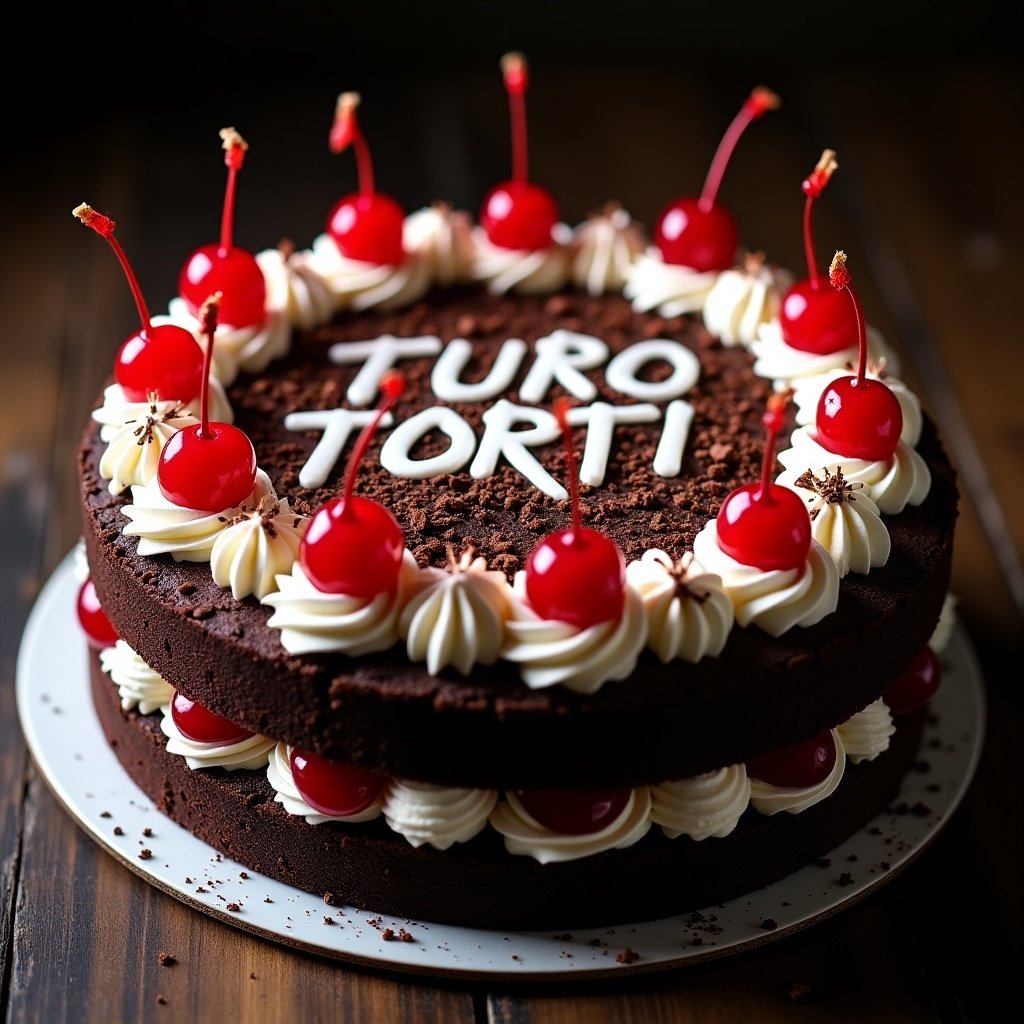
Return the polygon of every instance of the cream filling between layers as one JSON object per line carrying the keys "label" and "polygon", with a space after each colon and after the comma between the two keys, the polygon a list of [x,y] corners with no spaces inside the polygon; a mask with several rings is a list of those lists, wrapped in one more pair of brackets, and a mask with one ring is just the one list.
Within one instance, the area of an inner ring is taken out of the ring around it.
{"label": "cream filling between layers", "polygon": [[653,823],[660,825],[667,838],[674,839],[684,834],[697,842],[711,837],[723,838],[731,833],[749,804],[751,786],[744,764],[725,767],[690,778],[657,784],[650,788],[652,802],[651,819]]}
{"label": "cream filling between layers", "polygon": [[890,712],[884,701],[881,697],[838,727],[836,731],[840,738],[847,757],[854,763],[873,759],[888,749],[891,737],[895,732],[895,725]]}
{"label": "cream filling between layers", "polygon": [[219,767],[232,771],[241,769],[254,770],[267,766],[270,751],[275,747],[275,741],[255,733],[246,739],[231,744],[203,743],[192,740],[181,733],[174,722],[169,705],[162,706],[161,730],[167,738],[167,752],[182,756],[192,770]]}
{"label": "cream filling between layers", "polygon": [[496,806],[498,795],[496,791],[484,789],[449,788],[418,782],[395,779],[388,786],[384,794],[383,811],[388,826],[415,847],[427,844],[439,850],[446,850],[455,843],[467,842],[487,826],[489,816]]}
{"label": "cream filling between layers", "polygon": [[174,688],[156,672],[122,639],[118,639],[114,646],[102,649],[99,655],[101,666],[117,686],[122,709],[126,711],[137,707],[140,714],[147,715],[169,704],[174,694]]}
{"label": "cream filling between layers", "polygon": [[837,729],[832,729],[831,733],[836,749],[836,761],[829,775],[819,783],[805,787],[779,787],[758,779],[751,777],[750,805],[759,813],[770,816],[783,811],[790,813],[799,813],[820,802],[832,794],[838,786],[845,772],[846,756],[843,743]]}

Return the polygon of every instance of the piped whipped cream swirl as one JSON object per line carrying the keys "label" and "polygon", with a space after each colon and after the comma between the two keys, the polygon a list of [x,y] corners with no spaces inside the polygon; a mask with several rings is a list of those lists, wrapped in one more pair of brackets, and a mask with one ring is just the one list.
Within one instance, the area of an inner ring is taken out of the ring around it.
{"label": "piped whipped cream swirl", "polygon": [[737,267],[720,273],[707,295],[703,307],[703,317],[706,328],[726,345],[750,344],[756,340],[761,327],[777,318],[783,295],[792,283],[792,275],[767,263],[763,253],[748,253]]}
{"label": "piped whipped cream swirl", "polygon": [[514,792],[508,792],[495,808],[490,817],[491,825],[504,836],[505,847],[509,853],[531,856],[542,864],[575,860],[607,850],[625,848],[638,842],[650,828],[651,797],[646,786],[632,791],[624,808],[617,818],[598,832],[575,835],[555,833],[537,822],[526,810]]}
{"label": "piped whipped cream swirl", "polygon": [[277,589],[277,576],[289,572],[298,556],[301,541],[309,524],[309,518],[291,511],[287,499],[278,499],[272,490],[254,506],[243,505],[216,537],[210,557],[212,577],[219,586],[230,589],[236,601],[252,595],[260,599]]}
{"label": "piped whipped cream swirl", "polygon": [[276,577],[278,589],[262,598],[262,603],[275,609],[267,624],[279,630],[282,647],[291,654],[337,651],[354,656],[388,649],[399,641],[398,620],[400,610],[416,591],[420,583],[420,572],[412,554],[406,549],[395,592],[382,592],[369,598],[322,592],[316,588],[303,571],[300,561],[295,561],[290,572]]}
{"label": "piped whipped cream swirl", "polygon": [[197,418],[186,412],[178,403],[153,400],[145,416],[127,421],[117,429],[112,426],[103,428],[109,434],[107,447],[99,463],[100,476],[110,481],[108,490],[116,496],[134,485],[145,485],[156,476],[162,450],[172,435],[182,428],[198,422]]}
{"label": "piped whipped cream swirl", "polygon": [[759,813],[770,816],[780,812],[799,813],[820,802],[832,794],[838,786],[845,772],[846,756],[843,743],[836,729],[830,731],[836,748],[836,758],[833,768],[827,777],[818,783],[805,787],[779,787],[751,776],[750,804]]}
{"label": "piped whipped cream swirl", "polygon": [[266,766],[276,742],[259,734],[252,734],[248,738],[229,744],[198,742],[187,737],[180,732],[175,724],[168,704],[162,707],[161,729],[167,738],[166,751],[183,757],[191,769],[223,768],[232,771],[241,769],[257,770]]}
{"label": "piped whipped cream swirl", "polygon": [[485,558],[473,558],[471,551],[466,550],[458,560],[450,553],[448,570],[429,568],[422,571],[419,590],[402,610],[399,621],[399,635],[405,639],[408,656],[413,662],[425,662],[429,674],[435,675],[448,665],[467,676],[475,664],[490,665],[497,660],[504,642],[504,624],[511,613],[512,591],[503,573],[487,570]]}
{"label": "piped whipped cream swirl", "polygon": [[101,666],[118,688],[122,709],[126,711],[137,707],[140,714],[147,715],[170,703],[175,689],[147,664],[124,640],[118,639],[114,646],[102,649],[99,654]]}
{"label": "piped whipped cream swirl", "polygon": [[383,812],[388,825],[394,831],[400,834],[413,846],[429,845],[439,850],[445,850],[454,844],[469,841],[486,827],[490,815],[497,803],[497,791],[482,789],[448,788],[417,782],[394,779],[387,787],[383,801]]}
{"label": "piped whipped cream swirl", "polygon": [[627,582],[641,595],[648,623],[648,645],[664,663],[679,658],[694,663],[707,656],[717,656],[724,647],[734,622],[733,606],[717,575],[705,571],[702,565],[688,551],[677,564],[662,550],[652,549],[626,567]]}
{"label": "piped whipped cream swirl", "polygon": [[592,215],[573,230],[572,280],[577,287],[594,296],[622,291],[629,276],[635,260],[644,252],[646,245],[642,232],[626,211],[616,204],[610,203],[601,212]]}
{"label": "piped whipped cream swirl", "polygon": [[778,461],[786,468],[777,478],[778,483],[792,487],[800,476],[809,468],[826,467],[831,474],[841,470],[845,480],[852,485],[861,485],[883,514],[898,514],[909,504],[915,506],[920,505],[927,496],[931,485],[931,474],[927,464],[917,451],[900,440],[891,458],[883,460],[866,460],[838,455],[819,444],[816,428],[807,426],[798,428],[791,434],[790,447],[778,454]]}
{"label": "piped whipped cream swirl", "polygon": [[275,792],[274,800],[279,803],[290,814],[304,818],[310,825],[317,825],[332,821],[340,821],[350,823],[359,823],[372,820],[380,815],[384,803],[380,796],[366,808],[356,814],[342,817],[324,814],[308,804],[295,784],[290,761],[292,747],[279,741],[273,748],[266,763],[268,782]]}
{"label": "piped whipped cream swirl", "polygon": [[510,249],[492,244],[481,226],[473,230],[474,256],[473,279],[484,283],[489,294],[500,295],[512,292],[525,295],[534,294],[551,294],[563,288],[570,278],[572,257],[572,231],[567,224],[556,224],[552,230],[552,245],[544,249],[532,250]]}
{"label": "piped whipped cream swirl", "polygon": [[699,272],[689,267],[665,263],[658,248],[651,246],[636,258],[622,292],[637,312],[647,312],[655,310],[663,317],[672,317],[701,311],[710,292],[718,277],[718,271]]}
{"label": "piped whipped cream swirl", "polygon": [[403,237],[405,249],[418,255],[428,268],[432,282],[443,288],[472,282],[475,253],[472,219],[465,211],[455,210],[446,204],[439,202],[409,214],[404,223]]}
{"label": "piped whipped cream swirl", "polygon": [[147,485],[131,487],[132,503],[120,510],[130,522],[122,529],[123,535],[139,537],[138,554],[143,556],[168,553],[177,561],[210,561],[218,535],[247,510],[277,500],[273,487],[265,471],[257,470],[253,491],[242,505],[216,512],[191,509],[176,505],[163,496],[156,476]]}
{"label": "piped whipped cream swirl", "polygon": [[[151,413],[153,402],[129,400],[119,384],[110,384],[104,390],[103,404],[91,413],[92,419],[100,424],[100,438],[109,444],[127,423],[143,424]],[[209,390],[210,420],[232,423],[234,418],[233,412],[223,387],[211,373]],[[170,399],[166,400],[156,397],[157,410],[160,414],[179,406],[184,414],[198,420],[201,416],[200,396],[187,402]]]}
{"label": "piped whipped cream swirl", "polygon": [[958,599],[952,592],[948,592],[945,597],[938,621],[928,644],[936,654],[941,654],[947,647],[957,626],[958,620],[957,607]]}
{"label": "piped whipped cream swirl", "polygon": [[561,621],[542,619],[531,610],[526,599],[524,572],[518,572],[514,583],[515,599],[511,617],[506,624],[506,642],[500,656],[519,665],[521,678],[529,688],[538,689],[558,684],[576,692],[594,693],[607,681],[625,679],[631,674],[647,640],[647,619],[641,595],[627,583],[623,613],[620,618],[583,628]]}
{"label": "piped whipped cream swirl", "polygon": [[881,697],[837,727],[837,731],[848,758],[855,763],[867,760],[872,760],[888,749],[891,737],[896,730],[890,711]]}
{"label": "piped whipped cream swirl", "polygon": [[810,515],[812,537],[829,552],[842,578],[852,571],[865,575],[872,568],[886,565],[891,548],[891,539],[887,527],[880,517],[878,507],[862,487],[858,488],[846,482],[840,468],[833,474],[824,468],[820,477],[809,470],[783,486],[789,486],[805,501]]}
{"label": "piped whipped cream swirl", "polygon": [[723,585],[733,604],[736,620],[741,626],[756,625],[773,636],[779,636],[795,626],[811,626],[836,609],[839,595],[839,573],[829,553],[816,541],[812,539],[805,564],[800,568],[785,570],[764,570],[738,562],[721,549],[718,542],[716,520],[708,521],[694,540],[694,553],[702,564],[722,578]]}
{"label": "piped whipped cream swirl", "polygon": [[398,265],[380,264],[346,258],[342,255],[333,238],[326,234],[315,237],[308,259],[308,266],[326,282],[333,296],[336,310],[351,309],[357,311],[376,309],[387,311],[400,309],[412,304],[426,294],[432,284],[432,267],[420,252],[407,252],[405,259]]}
{"label": "piped whipped cream swirl", "polygon": [[282,242],[277,248],[262,250],[255,257],[266,282],[266,306],[269,312],[281,314],[292,328],[307,330],[328,323],[334,313],[334,297],[327,283],[310,264],[308,252],[298,250],[289,242]]}
{"label": "piped whipped cream swirl", "polygon": [[722,768],[693,777],[657,784],[650,788],[652,802],[651,821],[660,825],[667,838],[673,839],[686,835],[699,842],[709,837],[725,837],[733,831],[749,803],[750,783],[743,763]]}

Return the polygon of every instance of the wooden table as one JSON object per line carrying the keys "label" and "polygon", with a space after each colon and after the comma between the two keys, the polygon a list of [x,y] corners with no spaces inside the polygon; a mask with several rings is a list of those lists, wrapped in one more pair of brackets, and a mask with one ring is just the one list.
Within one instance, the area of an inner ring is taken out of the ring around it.
{"label": "wooden table", "polygon": [[[1022,74],[1004,35],[1020,21],[997,22],[983,44],[973,25],[921,31],[945,51],[857,54],[860,32],[835,57],[752,59],[756,25],[736,37],[746,48],[685,52],[680,15],[642,46],[638,28],[602,23],[563,52],[540,30],[514,39],[534,60],[531,112],[532,170],[558,195],[571,222],[614,197],[649,225],[668,199],[698,189],[720,133],[751,86],[763,80],[782,94],[783,108],[749,130],[728,173],[721,197],[739,215],[745,240],[802,272],[800,181],[826,146],[838,151],[840,168],[815,217],[820,259],[846,248],[868,316],[903,355],[905,373],[942,426],[964,488],[952,587],[985,673],[990,711],[986,746],[974,784],[952,823],[914,865],[870,897],[807,930],[732,957],[656,975],[571,985],[472,983],[392,975],[292,951],[197,914],[136,876],[97,847],[58,806],[26,751],[16,716],[13,679],[21,629],[40,585],[79,535],[73,452],[117,345],[137,322],[128,292],[107,248],[84,234],[69,213],[82,200],[114,215],[154,312],[172,296],[183,255],[216,235],[223,182],[216,131],[234,123],[252,145],[240,189],[236,241],[255,250],[287,236],[304,246],[321,230],[329,204],[355,184],[351,157],[330,157],[324,143],[337,90],[360,88],[380,185],[411,209],[440,196],[475,211],[487,186],[507,173],[506,110],[497,71],[501,35],[492,16],[464,48],[452,42],[450,17],[420,47],[413,33],[389,59],[376,59],[372,43],[388,19],[369,12],[370,40],[312,36],[298,70],[286,58],[297,32],[265,26],[224,40],[219,22],[190,49],[171,30],[98,61],[104,43],[76,51],[29,36],[28,49],[47,66],[63,62],[71,88],[57,111],[23,104],[16,82],[8,84],[12,126],[3,166],[0,416],[0,850],[2,865],[0,1006],[12,1021],[164,1020],[493,1022],[786,1021],[992,1021],[1020,972],[1022,912],[1020,757],[1024,536],[1022,295]],[[222,74],[220,51],[231,44],[236,76]],[[174,967],[157,963],[161,948],[175,953]],[[268,41],[286,44],[275,59]]]}

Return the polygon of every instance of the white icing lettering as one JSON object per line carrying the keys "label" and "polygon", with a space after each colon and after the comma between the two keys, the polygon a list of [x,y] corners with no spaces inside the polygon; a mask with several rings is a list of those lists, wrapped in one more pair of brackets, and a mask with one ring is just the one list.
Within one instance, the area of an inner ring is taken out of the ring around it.
{"label": "white icing lettering", "polygon": [[522,401],[532,403],[542,402],[553,383],[557,381],[573,396],[583,402],[591,402],[597,395],[596,385],[579,371],[599,367],[608,357],[608,346],[595,337],[560,329],[536,342],[535,359],[520,389],[519,396]]}
{"label": "white icing lettering", "polygon": [[[622,393],[637,399],[658,402],[665,402],[683,395],[697,384],[700,376],[700,362],[688,348],[677,342],[665,339],[652,339],[633,344],[615,355],[606,368],[605,377],[607,384]],[[643,366],[652,361],[666,361],[672,366],[672,374],[663,381],[643,381],[636,376]]]}
{"label": "white icing lettering", "polygon": [[[299,473],[299,482],[302,487],[309,488],[322,486],[344,449],[352,431],[357,428],[361,429],[372,421],[376,410],[363,411],[340,409],[292,412],[286,415],[284,423],[286,429],[294,431],[323,430],[323,435]],[[389,411],[382,416],[381,425],[389,427],[394,419]]]}
{"label": "white icing lettering", "polygon": [[[381,465],[395,476],[413,479],[424,479],[444,473],[457,473],[471,458],[476,447],[476,436],[472,428],[458,413],[448,407],[436,406],[421,411],[398,425],[384,443],[380,457]],[[419,440],[433,430],[441,431],[451,439],[451,443],[445,451],[431,458],[414,460],[408,454]]]}
{"label": "white icing lettering", "polygon": [[[569,494],[544,468],[528,449],[550,443],[558,438],[560,431],[557,421],[553,415],[543,410],[516,405],[505,399],[501,399],[483,413],[485,431],[469,472],[475,479],[483,479],[495,473],[499,458],[503,456],[513,467],[544,493],[558,500],[565,500]],[[512,425],[526,422],[534,425],[526,429],[514,430]]]}
{"label": "white icing lettering", "polygon": [[679,473],[690,427],[694,413],[692,405],[684,400],[674,400],[666,407],[663,430],[652,465],[656,474],[664,478],[676,477]]}
{"label": "white icing lettering", "polygon": [[521,339],[507,339],[499,350],[493,366],[485,378],[475,383],[464,383],[459,379],[472,354],[472,345],[467,339],[458,338],[449,342],[434,366],[431,377],[431,387],[435,395],[445,401],[461,403],[489,400],[509,389],[521,365],[527,350],[527,344]]}
{"label": "white icing lettering", "polygon": [[437,336],[426,336],[400,339],[389,334],[373,340],[344,342],[332,345],[328,352],[329,359],[337,365],[363,364],[349,385],[346,396],[350,404],[358,408],[371,404],[377,396],[381,379],[401,359],[418,358],[437,355],[442,350],[442,342]]}
{"label": "white icing lettering", "polygon": [[579,470],[580,481],[591,486],[598,486],[603,483],[611,448],[615,426],[619,424],[654,422],[660,418],[660,410],[653,404],[638,404],[618,407],[604,402],[598,402],[588,406],[571,408],[568,412],[568,420],[571,425],[586,425],[587,429],[584,451]]}

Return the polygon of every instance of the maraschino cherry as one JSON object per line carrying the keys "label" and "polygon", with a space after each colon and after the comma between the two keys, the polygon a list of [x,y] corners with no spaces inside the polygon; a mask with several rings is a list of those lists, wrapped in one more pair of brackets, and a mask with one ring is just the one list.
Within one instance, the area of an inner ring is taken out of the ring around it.
{"label": "maraschino cherry", "polygon": [[524,790],[516,791],[516,795],[523,807],[540,825],[558,834],[571,835],[582,835],[601,831],[618,818],[628,803],[632,791],[627,786],[603,790],[580,790],[562,789]]}
{"label": "maraschino cherry", "polygon": [[336,817],[349,817],[364,811],[376,801],[388,780],[386,776],[352,765],[332,761],[294,748],[290,755],[290,765],[294,784],[308,805],[323,814]]}
{"label": "maraschino cherry", "polygon": [[78,620],[90,646],[96,649],[101,649],[114,646],[120,636],[105,613],[100,603],[90,576],[81,585],[77,593],[76,608]]}
{"label": "maraschino cherry", "polygon": [[582,629],[621,617],[625,600],[625,560],[619,547],[606,535],[582,526],[578,481],[572,435],[567,416],[570,401],[564,397],[556,400],[553,410],[562,430],[566,449],[573,526],[554,532],[540,540],[529,556],[525,570],[526,596],[533,610],[543,618],[567,622]]}
{"label": "maraschino cherry", "polygon": [[133,295],[141,322],[141,330],[127,338],[119,348],[114,365],[115,379],[130,402],[148,402],[155,393],[162,400],[189,403],[200,394],[203,376],[203,352],[191,333],[184,328],[173,324],[153,325],[137,279],[115,234],[116,222],[85,204],[80,204],[72,213],[110,244],[123,268]]}
{"label": "maraschino cherry", "polygon": [[245,433],[233,425],[209,420],[209,378],[220,295],[210,297],[199,313],[203,331],[207,338],[201,398],[201,422],[182,428],[171,435],[160,454],[157,473],[158,484],[164,496],[177,506],[204,511],[217,512],[240,504],[249,496],[255,483],[256,459],[253,445]]}
{"label": "maraschino cherry", "polygon": [[549,190],[528,180],[528,158],[525,95],[528,84],[527,64],[521,53],[507,53],[501,62],[505,88],[509,96],[512,130],[513,177],[493,187],[484,199],[480,220],[489,240],[494,245],[505,249],[534,251],[552,246],[552,230],[560,218],[557,202]]}
{"label": "maraschino cherry", "polygon": [[803,221],[803,229],[808,278],[794,283],[783,297],[779,317],[783,340],[794,349],[820,355],[830,354],[854,346],[857,341],[857,324],[853,311],[847,302],[831,288],[819,273],[814,247],[812,227],[812,213],[814,202],[821,194],[838,165],[833,150],[825,150],[815,168],[802,184],[802,190],[806,196]]}
{"label": "maraschino cherry", "polygon": [[170,703],[171,717],[179,732],[188,739],[201,743],[227,745],[243,741],[251,737],[253,733],[244,729],[227,719],[212,712],[204,706],[189,699],[176,690]]}
{"label": "maraschino cherry", "polygon": [[926,646],[914,660],[910,666],[883,694],[883,700],[894,715],[908,715],[926,704],[939,688],[942,673],[940,660],[930,646]]}
{"label": "maraschino cherry", "polygon": [[685,197],[677,199],[665,208],[655,225],[654,241],[665,263],[689,267],[699,272],[726,270],[734,266],[739,237],[737,225],[731,213],[715,201],[728,163],[739,139],[749,124],[780,105],[779,97],[767,88],[757,87],[751,93],[726,131],[715,154],[699,198]]}
{"label": "maraschino cherry", "polygon": [[335,204],[329,215],[327,229],[343,257],[380,265],[396,265],[401,263],[405,256],[403,245],[404,211],[396,200],[375,190],[373,167],[369,149],[356,117],[356,110],[360,102],[360,94],[347,91],[338,97],[334,121],[329,138],[330,149],[334,154],[342,153],[351,146],[355,149],[359,179],[359,191],[345,196]]}
{"label": "maraschino cherry", "polygon": [[860,302],[852,286],[844,252],[837,251],[830,268],[830,282],[837,292],[847,291],[853,309],[858,332],[859,358],[856,376],[845,376],[832,381],[824,390],[819,400],[816,415],[816,430],[819,443],[828,450],[840,456],[874,461],[890,459],[898,446],[902,430],[902,411],[894,392],[882,381],[866,375],[867,355],[866,327]]}
{"label": "maraschino cherry", "polygon": [[225,128],[220,131],[228,172],[219,243],[205,245],[194,251],[184,264],[179,277],[179,292],[192,315],[197,317],[207,298],[218,291],[222,294],[219,321],[237,327],[246,327],[261,324],[265,318],[266,283],[260,268],[251,252],[232,245],[235,196],[238,171],[242,168],[248,145],[234,128]]}
{"label": "maraschino cherry", "polygon": [[717,518],[717,534],[719,547],[736,561],[765,570],[788,570],[802,567],[806,560],[811,541],[810,517],[802,501],[793,490],[776,484],[771,479],[775,461],[775,447],[777,435],[784,425],[784,413],[790,393],[774,393],[769,399],[763,420],[767,434],[760,482],[739,486],[724,499]]}
{"label": "maraschino cherry", "polygon": [[829,729],[825,729],[811,740],[749,759],[746,763],[747,775],[772,785],[785,788],[804,788],[818,784],[827,778],[835,766],[837,755],[835,740]]}
{"label": "maraschino cherry", "polygon": [[395,370],[383,376],[380,386],[383,396],[373,420],[363,429],[350,456],[343,495],[326,502],[314,515],[300,545],[299,558],[303,571],[316,588],[322,592],[369,598],[384,592],[393,593],[397,585],[405,548],[403,531],[394,516],[378,502],[354,494],[355,479],[365,451],[383,416],[405,391],[404,377]]}

